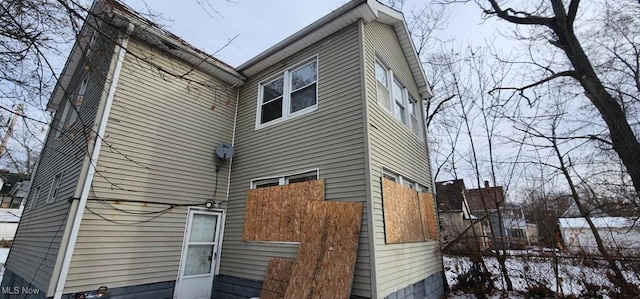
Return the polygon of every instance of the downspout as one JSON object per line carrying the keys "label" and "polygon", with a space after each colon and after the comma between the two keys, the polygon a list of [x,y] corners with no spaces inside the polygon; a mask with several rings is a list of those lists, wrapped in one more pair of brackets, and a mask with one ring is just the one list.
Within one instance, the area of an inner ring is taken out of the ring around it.
{"label": "downspout", "polygon": [[[227,183],[227,187],[226,202],[223,210],[223,214],[222,219],[220,225],[221,225],[220,240],[218,248],[216,252],[217,259],[216,262],[216,271],[215,275],[219,275],[221,253],[224,236],[224,228],[226,220],[226,207],[227,209],[230,194],[231,170],[232,169],[233,157],[232,157],[229,162],[228,178]],[[236,98],[236,105],[234,115],[234,121],[232,133],[232,137],[231,144],[233,148],[235,145],[235,139],[236,133],[239,104],[239,99],[240,87],[238,86]]]}
{"label": "downspout", "polygon": [[62,267],[54,295],[53,299],[61,299],[63,294],[66,281],[73,253],[79,233],[80,226],[86,205],[92,181],[96,171],[96,166],[103,139],[99,138],[104,135],[107,123],[113,102],[118,81],[124,58],[129,37],[133,31],[134,25],[130,23],[127,28],[126,34],[122,38],[112,81],[107,97],[103,115],[102,116],[92,154],[88,172],[85,178],[81,195],[71,229],[71,232],[63,260]]}

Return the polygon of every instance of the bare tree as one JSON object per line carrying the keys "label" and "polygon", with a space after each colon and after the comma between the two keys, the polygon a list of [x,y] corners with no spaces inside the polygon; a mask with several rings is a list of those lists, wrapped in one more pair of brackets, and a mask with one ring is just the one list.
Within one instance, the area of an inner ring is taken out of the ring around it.
{"label": "bare tree", "polygon": [[[521,27],[532,27],[534,32],[528,36],[516,31],[516,38],[527,41],[531,47],[538,47],[539,52],[530,56],[527,71],[533,71],[540,76],[536,81],[519,87],[501,86],[496,88],[513,90],[518,94],[526,97],[527,91],[561,78],[568,78],[574,80],[603,120],[607,134],[603,139],[616,153],[625,166],[636,193],[640,195],[640,158],[637,154],[640,150],[640,143],[638,139],[638,110],[640,90],[640,48],[637,43],[640,38],[640,22],[637,17],[640,12],[640,4],[621,0],[592,3],[588,12],[581,8],[587,5],[578,0],[565,1],[559,0],[520,3],[520,7],[504,7],[498,0],[488,0],[488,2],[477,1],[483,8],[484,13]],[[547,45],[554,47],[557,51],[544,47]]]}

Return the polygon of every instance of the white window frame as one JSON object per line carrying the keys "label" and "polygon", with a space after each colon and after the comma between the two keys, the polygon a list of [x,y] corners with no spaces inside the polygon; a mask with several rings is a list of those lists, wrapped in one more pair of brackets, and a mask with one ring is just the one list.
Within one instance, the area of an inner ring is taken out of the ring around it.
{"label": "white window frame", "polygon": [[[277,74],[272,76],[258,84],[258,93],[255,128],[256,130],[265,127],[286,121],[293,118],[312,112],[318,109],[319,95],[318,96],[319,76],[319,70],[320,66],[318,56],[317,54],[309,58],[303,60],[282,71]],[[263,94],[264,90],[263,86],[280,78],[281,76],[283,79],[282,112],[281,117],[264,123],[261,122],[262,116],[262,106],[267,103],[263,103]],[[307,87],[312,84],[315,84],[315,93],[316,95],[315,104],[297,111],[291,113],[291,94],[296,91]],[[315,61],[316,66],[316,81],[295,90],[291,90],[292,86],[291,80],[292,78],[291,73],[296,71],[305,67]]]}
{"label": "white window frame", "polygon": [[289,184],[289,180],[296,177],[307,176],[315,174],[316,180],[319,179],[319,168],[309,170],[300,172],[298,172],[291,174],[267,177],[252,179],[250,184],[250,188],[255,189],[262,183],[273,183],[277,181],[279,186]]}
{"label": "white window frame", "polygon": [[397,172],[386,167],[382,167],[381,174],[382,172],[382,177],[387,178],[392,177],[396,178],[394,182],[399,184],[405,187],[408,187],[418,192],[429,192],[429,188],[417,182],[417,181],[400,174]]}
{"label": "white window frame", "polygon": [[61,116],[60,117],[55,125],[55,140],[58,140],[63,131],[67,116],[69,110],[71,105],[71,101],[67,100],[65,101],[64,102],[64,106],[65,106]]}
{"label": "white window frame", "polygon": [[[406,126],[410,126],[408,120],[408,92],[406,88],[402,85],[398,79],[394,78],[393,77],[392,88],[395,92],[396,85],[400,92],[400,99],[397,99],[394,92],[392,104],[393,108],[393,115],[395,119],[399,121]],[[402,108],[401,112],[400,110],[401,115],[399,117],[396,113],[398,112],[397,109],[398,106]]]}
{"label": "white window frame", "polygon": [[63,175],[63,173],[62,172],[55,175],[52,181],[50,189],[46,200],[46,204],[52,203],[55,202],[56,198],[57,198],[61,183]]}
{"label": "white window frame", "polygon": [[34,190],[33,196],[32,196],[29,208],[30,210],[36,208],[38,199],[39,199],[40,191],[41,187],[39,186],[37,186]]}
{"label": "white window frame", "polygon": [[78,91],[75,95],[75,99],[71,107],[71,114],[68,120],[65,121],[64,125],[64,129],[70,129],[74,125],[78,118],[79,114],[79,110],[83,103],[85,94],[87,89],[89,78],[89,73],[86,73],[83,77],[79,86]]}
{"label": "white window frame", "polygon": [[[388,111],[391,112],[393,108],[393,98],[392,91],[391,87],[392,87],[390,79],[393,78],[393,74],[391,70],[383,63],[379,59],[375,59],[374,72],[376,83],[376,99],[379,105]],[[388,103],[388,107],[381,99],[380,88],[383,88],[386,93]],[[386,82],[383,82],[378,79],[378,69],[381,69],[385,71],[385,76]]]}
{"label": "white window frame", "polygon": [[408,108],[409,120],[409,125],[412,132],[422,138],[422,128],[420,124],[421,115],[420,110],[422,109],[420,103],[413,97],[409,95],[408,100],[409,110]]}
{"label": "white window frame", "polygon": [[87,87],[90,73],[88,72],[83,75],[82,79],[74,100],[72,101],[69,95],[65,97],[64,105],[64,109],[60,117],[54,127],[55,129],[55,140],[59,140],[62,133],[65,129],[69,129],[78,119],[78,110],[82,104]]}
{"label": "white window frame", "polygon": [[94,29],[92,33],[87,44],[87,46],[85,50],[85,57],[88,57],[93,49],[95,45],[97,36],[97,29]]}
{"label": "white window frame", "polygon": [[[402,81],[395,77],[393,70],[386,66],[386,64],[376,56],[374,67],[374,74],[376,82],[376,102],[395,119],[402,124],[421,140],[423,140],[422,135],[422,128],[419,120],[420,118],[420,113],[418,113],[418,109],[422,109],[420,104],[409,92],[407,88],[402,83]],[[385,88],[385,90],[388,94],[389,106],[387,106],[382,102],[379,89],[379,85]],[[377,74],[378,66],[386,71],[387,84],[381,84],[382,82],[378,78]],[[400,102],[396,100],[393,89],[396,83],[402,90]],[[397,104],[404,109],[401,116],[396,115]],[[409,105],[414,105],[416,114],[410,113]],[[416,119],[417,128],[412,124],[412,119]]]}

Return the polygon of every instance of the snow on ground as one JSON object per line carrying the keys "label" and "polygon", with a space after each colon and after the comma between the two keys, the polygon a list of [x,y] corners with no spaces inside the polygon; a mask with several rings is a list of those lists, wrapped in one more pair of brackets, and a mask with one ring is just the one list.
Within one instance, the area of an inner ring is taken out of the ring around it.
{"label": "snow on ground", "polygon": [[[555,277],[552,257],[528,256],[510,256],[507,260],[507,268],[515,291],[524,291],[539,284],[547,287],[552,291],[566,295],[572,294],[578,296],[585,293],[585,286],[594,285],[606,288],[614,287],[607,278],[608,266],[601,260],[588,260],[564,257],[560,256],[558,264],[558,281]],[[466,273],[470,269],[472,264],[468,257],[448,256],[443,256],[446,276],[449,286],[454,286],[458,275]],[[502,290],[506,289],[496,258],[492,257],[483,257],[486,265],[494,280],[496,287]],[[623,273],[630,282],[640,286],[640,274],[629,270]],[[451,298],[467,298],[467,294],[457,294],[463,297],[448,297]],[[475,298],[471,294],[469,298]]]}
{"label": "snow on ground", "polygon": [[0,248],[0,282],[1,282],[3,277],[4,271],[4,264],[5,264],[8,257],[9,252],[10,248]]}

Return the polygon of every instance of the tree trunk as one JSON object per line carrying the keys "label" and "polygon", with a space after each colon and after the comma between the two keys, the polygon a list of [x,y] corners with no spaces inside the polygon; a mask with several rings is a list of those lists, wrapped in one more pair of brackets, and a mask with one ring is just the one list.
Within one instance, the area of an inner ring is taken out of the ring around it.
{"label": "tree trunk", "polygon": [[640,144],[631,127],[621,106],[606,89],[602,82],[598,77],[591,63],[578,40],[573,31],[573,26],[567,25],[565,21],[561,18],[556,18],[556,22],[552,29],[557,34],[558,40],[553,44],[565,52],[575,70],[576,78],[584,89],[586,95],[597,109],[608,127],[613,148],[625,166],[633,182],[636,194],[640,194]]}

